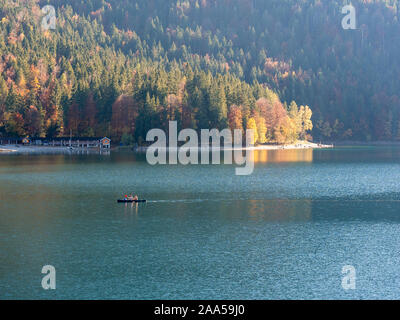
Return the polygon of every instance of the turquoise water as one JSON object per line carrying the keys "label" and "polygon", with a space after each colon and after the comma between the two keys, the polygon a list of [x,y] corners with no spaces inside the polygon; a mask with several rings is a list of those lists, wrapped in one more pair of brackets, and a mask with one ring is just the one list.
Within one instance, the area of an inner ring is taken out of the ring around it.
{"label": "turquoise water", "polygon": [[[149,166],[142,155],[116,153],[104,155],[0,155],[0,299],[20,298],[31,299],[334,299],[400,299],[400,147],[348,147],[329,150],[283,150],[258,152],[253,156],[257,162],[252,176],[235,176],[234,166],[226,165],[200,166]],[[343,265],[353,265],[356,270],[356,289],[346,291],[341,287]],[[42,290],[43,265],[53,265],[56,269],[56,290]],[[129,192],[138,193],[140,197],[148,200],[147,204],[133,205],[117,204],[116,199]]]}

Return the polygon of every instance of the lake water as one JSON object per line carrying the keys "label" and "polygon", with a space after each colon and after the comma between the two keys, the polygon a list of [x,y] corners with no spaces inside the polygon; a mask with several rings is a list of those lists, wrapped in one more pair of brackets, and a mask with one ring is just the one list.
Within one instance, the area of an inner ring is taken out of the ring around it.
{"label": "lake water", "polygon": [[[0,299],[20,298],[31,299],[226,299],[400,299],[400,147],[348,147],[329,150],[292,150],[260,151],[253,154],[257,164],[251,176],[236,176],[232,165],[164,166],[149,166],[142,155],[118,153],[94,155],[0,155]],[[56,290],[43,290],[41,286],[43,265],[53,265],[56,269]],[[342,288],[342,267],[350,264],[356,269],[356,289],[347,291]],[[130,191],[148,200],[148,204],[133,205],[117,204],[116,200]]]}

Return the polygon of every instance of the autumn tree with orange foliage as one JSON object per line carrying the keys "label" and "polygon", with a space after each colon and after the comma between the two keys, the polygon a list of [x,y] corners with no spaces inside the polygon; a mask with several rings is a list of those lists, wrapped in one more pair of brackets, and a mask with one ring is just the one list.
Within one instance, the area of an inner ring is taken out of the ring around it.
{"label": "autumn tree with orange foliage", "polygon": [[232,131],[236,129],[243,130],[243,118],[242,114],[241,107],[234,105],[233,105],[229,108],[228,117],[228,123],[229,127]]}

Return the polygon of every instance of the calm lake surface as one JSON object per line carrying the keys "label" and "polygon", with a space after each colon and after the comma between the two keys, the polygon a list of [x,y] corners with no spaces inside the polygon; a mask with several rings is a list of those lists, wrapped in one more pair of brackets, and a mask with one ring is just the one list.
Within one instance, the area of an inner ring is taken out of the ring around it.
{"label": "calm lake surface", "polygon": [[[29,299],[330,299],[400,299],[400,147],[347,147],[330,150],[293,150],[259,151],[254,154],[256,165],[252,176],[236,176],[232,165],[194,166],[149,166],[142,155],[116,153],[97,155],[0,155],[0,299],[22,298]],[[57,289],[45,291],[41,286],[43,265],[53,265],[56,269]],[[342,268],[347,264],[356,268],[356,290],[345,291],[342,287]],[[148,204],[133,205],[117,204],[116,200],[130,191],[148,200]]]}

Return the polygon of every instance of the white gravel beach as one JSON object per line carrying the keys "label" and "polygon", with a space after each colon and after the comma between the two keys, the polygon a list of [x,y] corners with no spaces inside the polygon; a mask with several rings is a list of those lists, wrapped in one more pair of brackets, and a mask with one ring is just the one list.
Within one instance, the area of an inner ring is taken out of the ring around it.
{"label": "white gravel beach", "polygon": [[[246,147],[238,148],[224,148],[223,146],[220,148],[213,148],[211,145],[208,149],[209,151],[222,150],[279,150],[283,150],[306,149],[318,149],[333,148],[333,145],[319,144],[306,141],[299,141],[293,144],[281,145],[262,145]],[[181,147],[172,148],[167,146],[166,148],[160,147],[159,150],[173,151],[174,150],[179,151]],[[137,147],[134,151],[142,152],[146,152],[149,147]],[[195,149],[199,151],[206,149],[201,146]]]}

